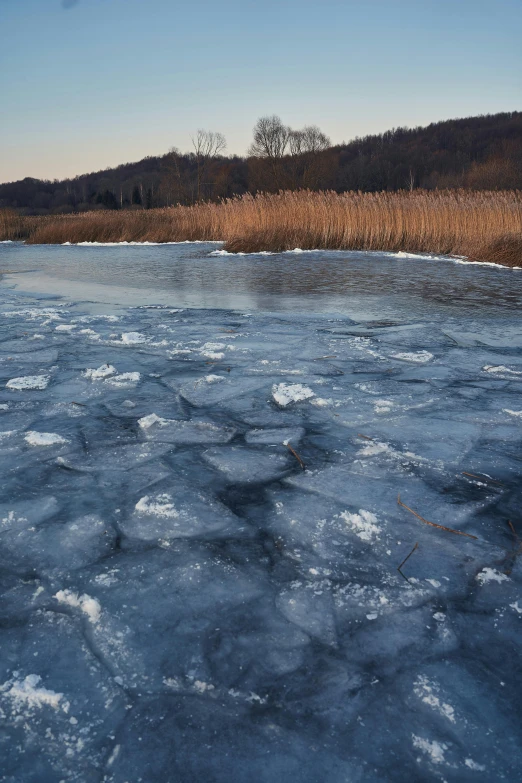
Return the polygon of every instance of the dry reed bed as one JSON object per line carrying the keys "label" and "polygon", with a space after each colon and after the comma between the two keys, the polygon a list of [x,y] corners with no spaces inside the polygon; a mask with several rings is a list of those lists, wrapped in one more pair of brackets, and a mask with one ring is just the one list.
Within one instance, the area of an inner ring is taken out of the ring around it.
{"label": "dry reed bed", "polygon": [[418,191],[383,193],[345,193],[304,191],[249,195],[216,203],[205,203],[144,211],[96,211],[79,214],[24,218],[11,213],[0,216],[0,239],[24,238],[31,243],[151,241],[224,240],[227,251],[236,252],[282,251],[299,247],[303,249],[343,249],[400,251],[455,255],[512,266],[522,266],[522,193],[518,191]]}

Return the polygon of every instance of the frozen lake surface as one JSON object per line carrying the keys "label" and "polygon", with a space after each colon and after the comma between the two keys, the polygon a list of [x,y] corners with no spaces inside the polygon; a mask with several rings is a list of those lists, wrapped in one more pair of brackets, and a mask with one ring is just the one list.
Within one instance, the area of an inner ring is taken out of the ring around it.
{"label": "frozen lake surface", "polygon": [[522,771],[521,597],[522,272],[374,254],[320,253],[241,257],[211,256],[209,245],[114,248],[42,247],[0,244],[0,288],[0,760],[0,780],[9,783],[114,783],[200,781],[223,783],[362,783],[368,781],[514,781]]}

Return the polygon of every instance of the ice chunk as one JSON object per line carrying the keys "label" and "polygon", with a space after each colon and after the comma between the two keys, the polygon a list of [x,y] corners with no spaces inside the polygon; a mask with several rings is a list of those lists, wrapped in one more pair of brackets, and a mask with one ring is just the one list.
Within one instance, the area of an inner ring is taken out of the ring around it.
{"label": "ice chunk", "polygon": [[[164,426],[168,424],[169,420],[163,418],[154,413],[153,413],[139,419],[138,424],[142,429],[146,430],[155,425]],[[127,403],[127,407],[133,408],[136,405],[131,401],[125,401],[123,404]]]}
{"label": "ice chunk", "polygon": [[287,454],[271,453],[239,447],[217,447],[204,452],[203,457],[209,464],[224,474],[227,480],[234,483],[265,483],[279,478],[289,471],[290,466]]}
{"label": "ice chunk", "polygon": [[[365,773],[359,767],[354,750],[349,760],[332,741],[316,745],[297,730],[294,721],[289,725],[254,707],[263,700],[249,693],[250,701],[241,698],[241,690],[237,687],[225,693],[225,699],[212,698],[213,693],[201,695],[173,693],[168,698],[141,700],[131,712],[118,738],[122,746],[111,769],[115,781],[132,781],[137,770],[147,770],[158,781],[177,780],[246,783],[250,781],[260,783],[285,780],[289,783],[302,783],[362,781]],[[290,686],[285,694],[285,704],[296,698]],[[307,720],[299,715],[299,722]]]}
{"label": "ice chunk", "polygon": [[46,375],[36,375],[32,376],[25,376],[13,378],[8,381],[5,388],[16,390],[42,390],[46,389],[50,381],[50,376]]}
{"label": "ice chunk", "polygon": [[54,521],[36,526],[23,525],[20,530],[15,528],[1,535],[2,549],[0,553],[0,561],[13,568],[20,569],[31,568],[39,572],[58,571],[71,571],[95,562],[112,551],[115,539],[115,531],[95,514],[63,522]]}
{"label": "ice chunk", "polygon": [[109,673],[87,646],[78,621],[58,612],[39,611],[35,612],[29,624],[3,636],[0,665],[10,662],[11,671],[0,680],[0,709],[2,713],[2,736],[4,745],[9,749],[2,757],[2,774],[12,780],[36,781],[45,780],[95,780],[110,753],[111,741],[108,737],[124,718],[126,701]]}
{"label": "ice chunk", "polygon": [[311,584],[303,587],[297,585],[291,590],[280,594],[276,600],[276,606],[289,621],[294,623],[302,630],[330,646],[336,643],[336,635],[333,600],[329,592]]}
{"label": "ice chunk", "polygon": [[59,510],[59,504],[55,497],[51,496],[39,496],[37,500],[31,500],[13,501],[10,503],[4,503],[0,505],[0,533],[8,530],[12,530],[16,531],[25,527],[31,527],[53,516]]}
{"label": "ice chunk", "polygon": [[192,489],[181,481],[167,491],[141,497],[136,504],[132,514],[120,522],[120,529],[130,538],[148,541],[154,541],[214,535],[226,529],[237,532],[239,525],[237,518],[218,501]]}
{"label": "ice chunk", "polygon": [[235,436],[235,429],[228,427],[220,427],[210,422],[196,421],[171,420],[162,418],[153,413],[137,421],[147,438],[159,442],[184,444],[199,443],[227,443]]}
{"label": "ice chunk", "polygon": [[284,408],[291,403],[303,401],[314,397],[314,392],[308,387],[302,384],[294,384],[280,383],[272,387],[272,395],[277,404]]}
{"label": "ice chunk", "polygon": [[251,393],[266,384],[262,379],[230,379],[217,375],[209,375],[184,385],[179,390],[182,397],[196,407],[205,407],[226,402]]}
{"label": "ice chunk", "polygon": [[126,471],[160,457],[172,449],[170,444],[152,443],[133,443],[115,446],[101,446],[90,449],[87,454],[76,453],[57,458],[57,464],[80,471],[97,472],[103,472],[107,470]]}
{"label": "ice chunk", "polygon": [[296,444],[301,440],[305,433],[304,427],[288,427],[287,428],[253,429],[246,433],[245,437],[245,441],[250,444],[257,445],[280,445],[286,443]]}
{"label": "ice chunk", "polygon": [[263,594],[264,581],[253,567],[239,566],[198,542],[192,541],[172,541],[167,547],[119,554],[88,570],[74,575],[74,583],[68,588],[80,597],[84,595],[97,600],[102,608],[98,623],[89,623],[93,643],[99,656],[126,687],[140,692],[145,687],[148,693],[165,690],[164,677],[190,676],[204,682],[212,681],[204,653],[208,641],[222,622],[226,624],[235,607],[249,605]]}

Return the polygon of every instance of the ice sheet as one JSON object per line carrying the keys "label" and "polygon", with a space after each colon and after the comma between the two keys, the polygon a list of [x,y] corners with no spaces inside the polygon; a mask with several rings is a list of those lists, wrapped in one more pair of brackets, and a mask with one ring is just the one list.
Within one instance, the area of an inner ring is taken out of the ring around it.
{"label": "ice sheet", "polygon": [[352,317],[146,307],[112,310],[35,298],[0,288],[0,653],[1,777],[10,783],[190,781],[289,783],[518,780],[522,766],[521,718],[522,524],[520,517],[521,347],[500,337],[516,327],[517,311],[483,315],[471,307],[415,320],[408,308],[389,322]]}

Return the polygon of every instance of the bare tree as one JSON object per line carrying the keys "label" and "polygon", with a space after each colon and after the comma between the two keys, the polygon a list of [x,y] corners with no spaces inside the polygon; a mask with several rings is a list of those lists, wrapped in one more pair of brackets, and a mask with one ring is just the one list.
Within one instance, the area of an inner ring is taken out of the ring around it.
{"label": "bare tree", "polygon": [[294,156],[306,153],[316,153],[326,149],[331,146],[330,138],[320,130],[316,125],[311,126],[306,126],[300,130],[291,130],[289,134],[289,148],[290,154]]}
{"label": "bare tree", "polygon": [[289,139],[289,150],[291,158],[287,165],[291,176],[294,188],[303,187],[309,187],[317,181],[318,175],[322,167],[320,155],[316,154],[327,149],[331,146],[330,139],[315,125],[296,130],[290,130]]}
{"label": "bare tree", "polygon": [[254,139],[249,149],[249,154],[253,157],[265,157],[275,161],[282,158],[285,153],[289,141],[291,130],[283,124],[280,118],[276,115],[272,115],[259,118],[253,130]]}
{"label": "bare tree", "polygon": [[192,137],[192,142],[195,152],[197,167],[197,198],[200,199],[202,176],[209,161],[223,152],[226,148],[226,139],[222,133],[198,129],[195,137]]}
{"label": "bare tree", "polygon": [[295,156],[302,154],[304,150],[305,139],[304,136],[304,131],[300,130],[291,130],[289,134],[289,149],[290,155]]}
{"label": "bare tree", "polygon": [[331,147],[331,139],[325,134],[315,125],[311,125],[303,128],[300,132],[303,137],[303,151],[306,152],[316,153]]}

